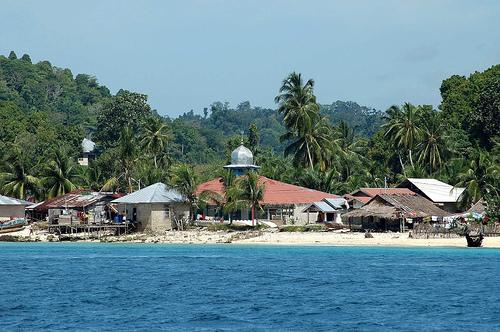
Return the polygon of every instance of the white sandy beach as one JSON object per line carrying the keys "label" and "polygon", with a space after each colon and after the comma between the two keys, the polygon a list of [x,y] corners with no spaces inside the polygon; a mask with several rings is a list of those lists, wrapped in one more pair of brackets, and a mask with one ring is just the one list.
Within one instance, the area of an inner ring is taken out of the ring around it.
{"label": "white sandy beach", "polygon": [[[86,240],[87,234],[78,234],[80,241],[101,242],[161,243],[184,244],[213,244],[220,243],[274,245],[319,245],[342,246],[376,246],[399,247],[466,247],[466,241],[464,237],[419,239],[409,238],[408,233],[372,233],[373,238],[365,238],[364,233],[336,232],[292,232],[258,231],[235,232],[219,231],[209,231],[201,229],[182,231],[170,231],[160,235],[145,234],[137,233],[119,236],[111,236]],[[42,232],[35,232],[30,235],[29,227],[24,230],[7,234],[18,238],[20,241],[39,242],[47,242],[58,241],[58,237]],[[500,248],[500,237],[486,237],[483,241],[483,247],[490,248]]]}
{"label": "white sandy beach", "polygon": [[[450,238],[439,238],[421,239],[409,238],[407,233],[372,233],[373,238],[365,238],[363,233],[349,233],[317,232],[295,233],[279,232],[281,233],[264,233],[260,236],[233,242],[233,243],[290,245],[324,245],[347,246],[381,246],[404,247],[467,247],[466,240],[464,237]],[[494,248],[500,248],[500,237],[488,237],[483,240],[483,247]]]}

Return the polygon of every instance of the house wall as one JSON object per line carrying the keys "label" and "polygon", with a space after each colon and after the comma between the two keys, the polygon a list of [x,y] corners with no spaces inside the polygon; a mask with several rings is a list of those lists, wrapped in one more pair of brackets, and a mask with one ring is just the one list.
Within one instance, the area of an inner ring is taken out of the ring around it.
{"label": "house wall", "polygon": [[136,220],[138,223],[138,231],[147,231],[156,233],[160,233],[168,230],[172,230],[174,226],[173,220],[174,216],[178,219],[188,218],[189,214],[189,206],[186,204],[118,204],[118,210],[120,214],[125,210],[127,215],[127,220],[132,221],[134,218],[134,207],[136,210]]}
{"label": "house wall", "polygon": [[4,205],[0,206],[0,217],[4,218],[17,217],[24,217],[25,215],[25,210],[24,206],[20,205]]}
{"label": "house wall", "polygon": [[464,211],[458,208],[458,203],[453,202],[449,202],[447,203],[437,204],[438,207],[448,212],[455,213],[461,212]]}

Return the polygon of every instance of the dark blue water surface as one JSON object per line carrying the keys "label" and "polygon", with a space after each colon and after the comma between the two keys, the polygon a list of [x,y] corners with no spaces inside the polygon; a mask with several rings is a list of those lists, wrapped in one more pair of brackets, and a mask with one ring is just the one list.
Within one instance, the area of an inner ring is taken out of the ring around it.
{"label": "dark blue water surface", "polygon": [[199,330],[203,331],[226,330],[360,330],[364,331],[387,330],[462,330],[491,331],[500,330],[500,249],[409,249],[387,248],[236,246],[232,245],[201,245],[33,244],[6,243],[0,245],[0,329],[4,331],[15,330],[89,330],[100,331],[123,330]]}

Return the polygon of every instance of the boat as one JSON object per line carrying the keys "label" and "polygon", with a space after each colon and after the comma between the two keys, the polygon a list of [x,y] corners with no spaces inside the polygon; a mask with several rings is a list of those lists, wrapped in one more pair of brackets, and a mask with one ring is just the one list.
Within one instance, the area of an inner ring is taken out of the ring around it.
{"label": "boat", "polygon": [[26,224],[26,219],[22,218],[17,218],[11,220],[0,222],[0,233],[7,233],[20,231],[24,229]]}

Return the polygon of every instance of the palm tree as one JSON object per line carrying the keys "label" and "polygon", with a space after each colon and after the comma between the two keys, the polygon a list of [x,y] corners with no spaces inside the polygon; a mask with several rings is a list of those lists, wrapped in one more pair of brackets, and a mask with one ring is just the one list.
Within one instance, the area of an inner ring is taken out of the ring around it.
{"label": "palm tree", "polygon": [[46,166],[43,171],[44,175],[41,180],[47,194],[48,198],[51,198],[63,195],[76,189],[75,182],[81,179],[72,159],[66,155],[64,151],[60,150],[56,150],[51,161]]}
{"label": "palm tree", "polygon": [[159,118],[152,118],[148,120],[145,126],[143,134],[140,142],[143,149],[153,156],[155,168],[158,168],[158,156],[165,152],[167,146],[171,138],[170,133],[169,135],[167,124]]}
{"label": "palm tree", "polygon": [[118,143],[118,154],[120,163],[121,173],[119,176],[114,176],[107,180],[101,189],[101,190],[105,191],[109,191],[119,189],[120,185],[120,180],[122,177],[125,181],[128,193],[131,193],[133,190],[133,186],[132,181],[134,180],[132,176],[132,172],[135,166],[137,158],[136,159],[137,151],[135,145],[134,135],[133,131],[131,127],[123,127]]}
{"label": "palm tree", "polygon": [[431,174],[442,166],[444,162],[444,158],[447,152],[446,141],[445,137],[442,132],[445,132],[445,127],[444,122],[440,121],[436,113],[432,113],[431,117],[426,122],[423,129],[421,142],[416,146],[419,151],[419,155],[418,162],[422,164],[424,163],[429,166],[429,174]]}
{"label": "palm tree", "polygon": [[355,169],[363,168],[363,163],[368,162],[364,155],[367,142],[363,139],[358,139],[354,129],[349,127],[343,120],[334,129],[334,139],[332,147],[334,148],[336,163],[343,178],[346,179],[351,176]]}
{"label": "palm tree", "polygon": [[279,91],[279,95],[275,97],[275,102],[279,104],[278,111],[279,113],[284,115],[284,122],[286,127],[293,131],[300,131],[304,127],[311,127],[316,119],[319,115],[319,106],[316,102],[316,98],[313,93],[314,81],[310,78],[305,84],[303,81],[300,73],[292,72],[283,82]]}
{"label": "palm tree", "polygon": [[197,175],[192,167],[188,165],[184,164],[180,164],[172,167],[171,172],[171,185],[183,195],[185,196],[190,205],[189,216],[191,221],[193,218],[193,208],[195,207],[197,198],[196,195],[196,191],[198,184],[198,179]]}
{"label": "palm tree", "polygon": [[287,128],[287,133],[281,137],[281,141],[294,140],[285,151],[286,155],[293,153],[295,154],[294,161],[296,165],[308,166],[313,170],[315,163],[322,163],[321,167],[324,168],[324,164],[325,160],[322,152],[324,152],[329,143],[329,130],[328,121],[320,117],[319,106],[313,93],[314,81],[311,79],[304,83],[300,74],[293,72],[284,80],[279,92],[281,93],[275,98],[275,102],[279,104],[278,112],[284,115],[284,123]]}
{"label": "palm tree", "polygon": [[[410,163],[413,168],[414,165],[412,155],[412,151],[419,140],[421,134],[421,130],[419,127],[417,122],[418,110],[415,106],[409,103],[405,103],[401,110],[396,106],[391,107],[388,111],[388,121],[382,126],[386,128],[386,135],[392,139],[398,148],[402,148],[408,151]],[[401,167],[404,169],[402,161],[400,156]]]}
{"label": "palm tree", "polygon": [[260,202],[263,200],[265,187],[259,180],[260,178],[258,174],[254,172],[250,172],[245,175],[237,178],[232,186],[227,189],[226,196],[226,203],[225,207],[226,211],[244,208],[251,208],[252,227],[254,225],[255,217],[255,209],[263,210]]}
{"label": "palm tree", "polygon": [[459,175],[460,181],[455,187],[466,187],[460,197],[460,204],[464,207],[468,207],[482,198],[486,196],[500,196],[500,167],[497,160],[490,158],[487,152],[483,151],[478,151],[474,157],[470,161],[467,168]]}
{"label": "palm tree", "polygon": [[291,140],[292,142],[286,147],[284,152],[286,156],[293,154],[293,162],[295,166],[309,167],[312,171],[315,165],[319,165],[320,170],[326,169],[331,155],[332,147],[332,130],[327,119],[323,118],[318,121],[316,121],[309,127],[305,128],[305,126],[301,129],[300,133],[294,133],[293,131],[289,131],[282,136],[280,140],[284,141]]}
{"label": "palm tree", "polygon": [[4,164],[4,171],[0,173],[1,190],[3,194],[20,199],[26,199],[29,194],[38,194],[41,187],[41,183],[39,179],[26,170],[25,164],[21,158],[16,160],[7,160]]}

